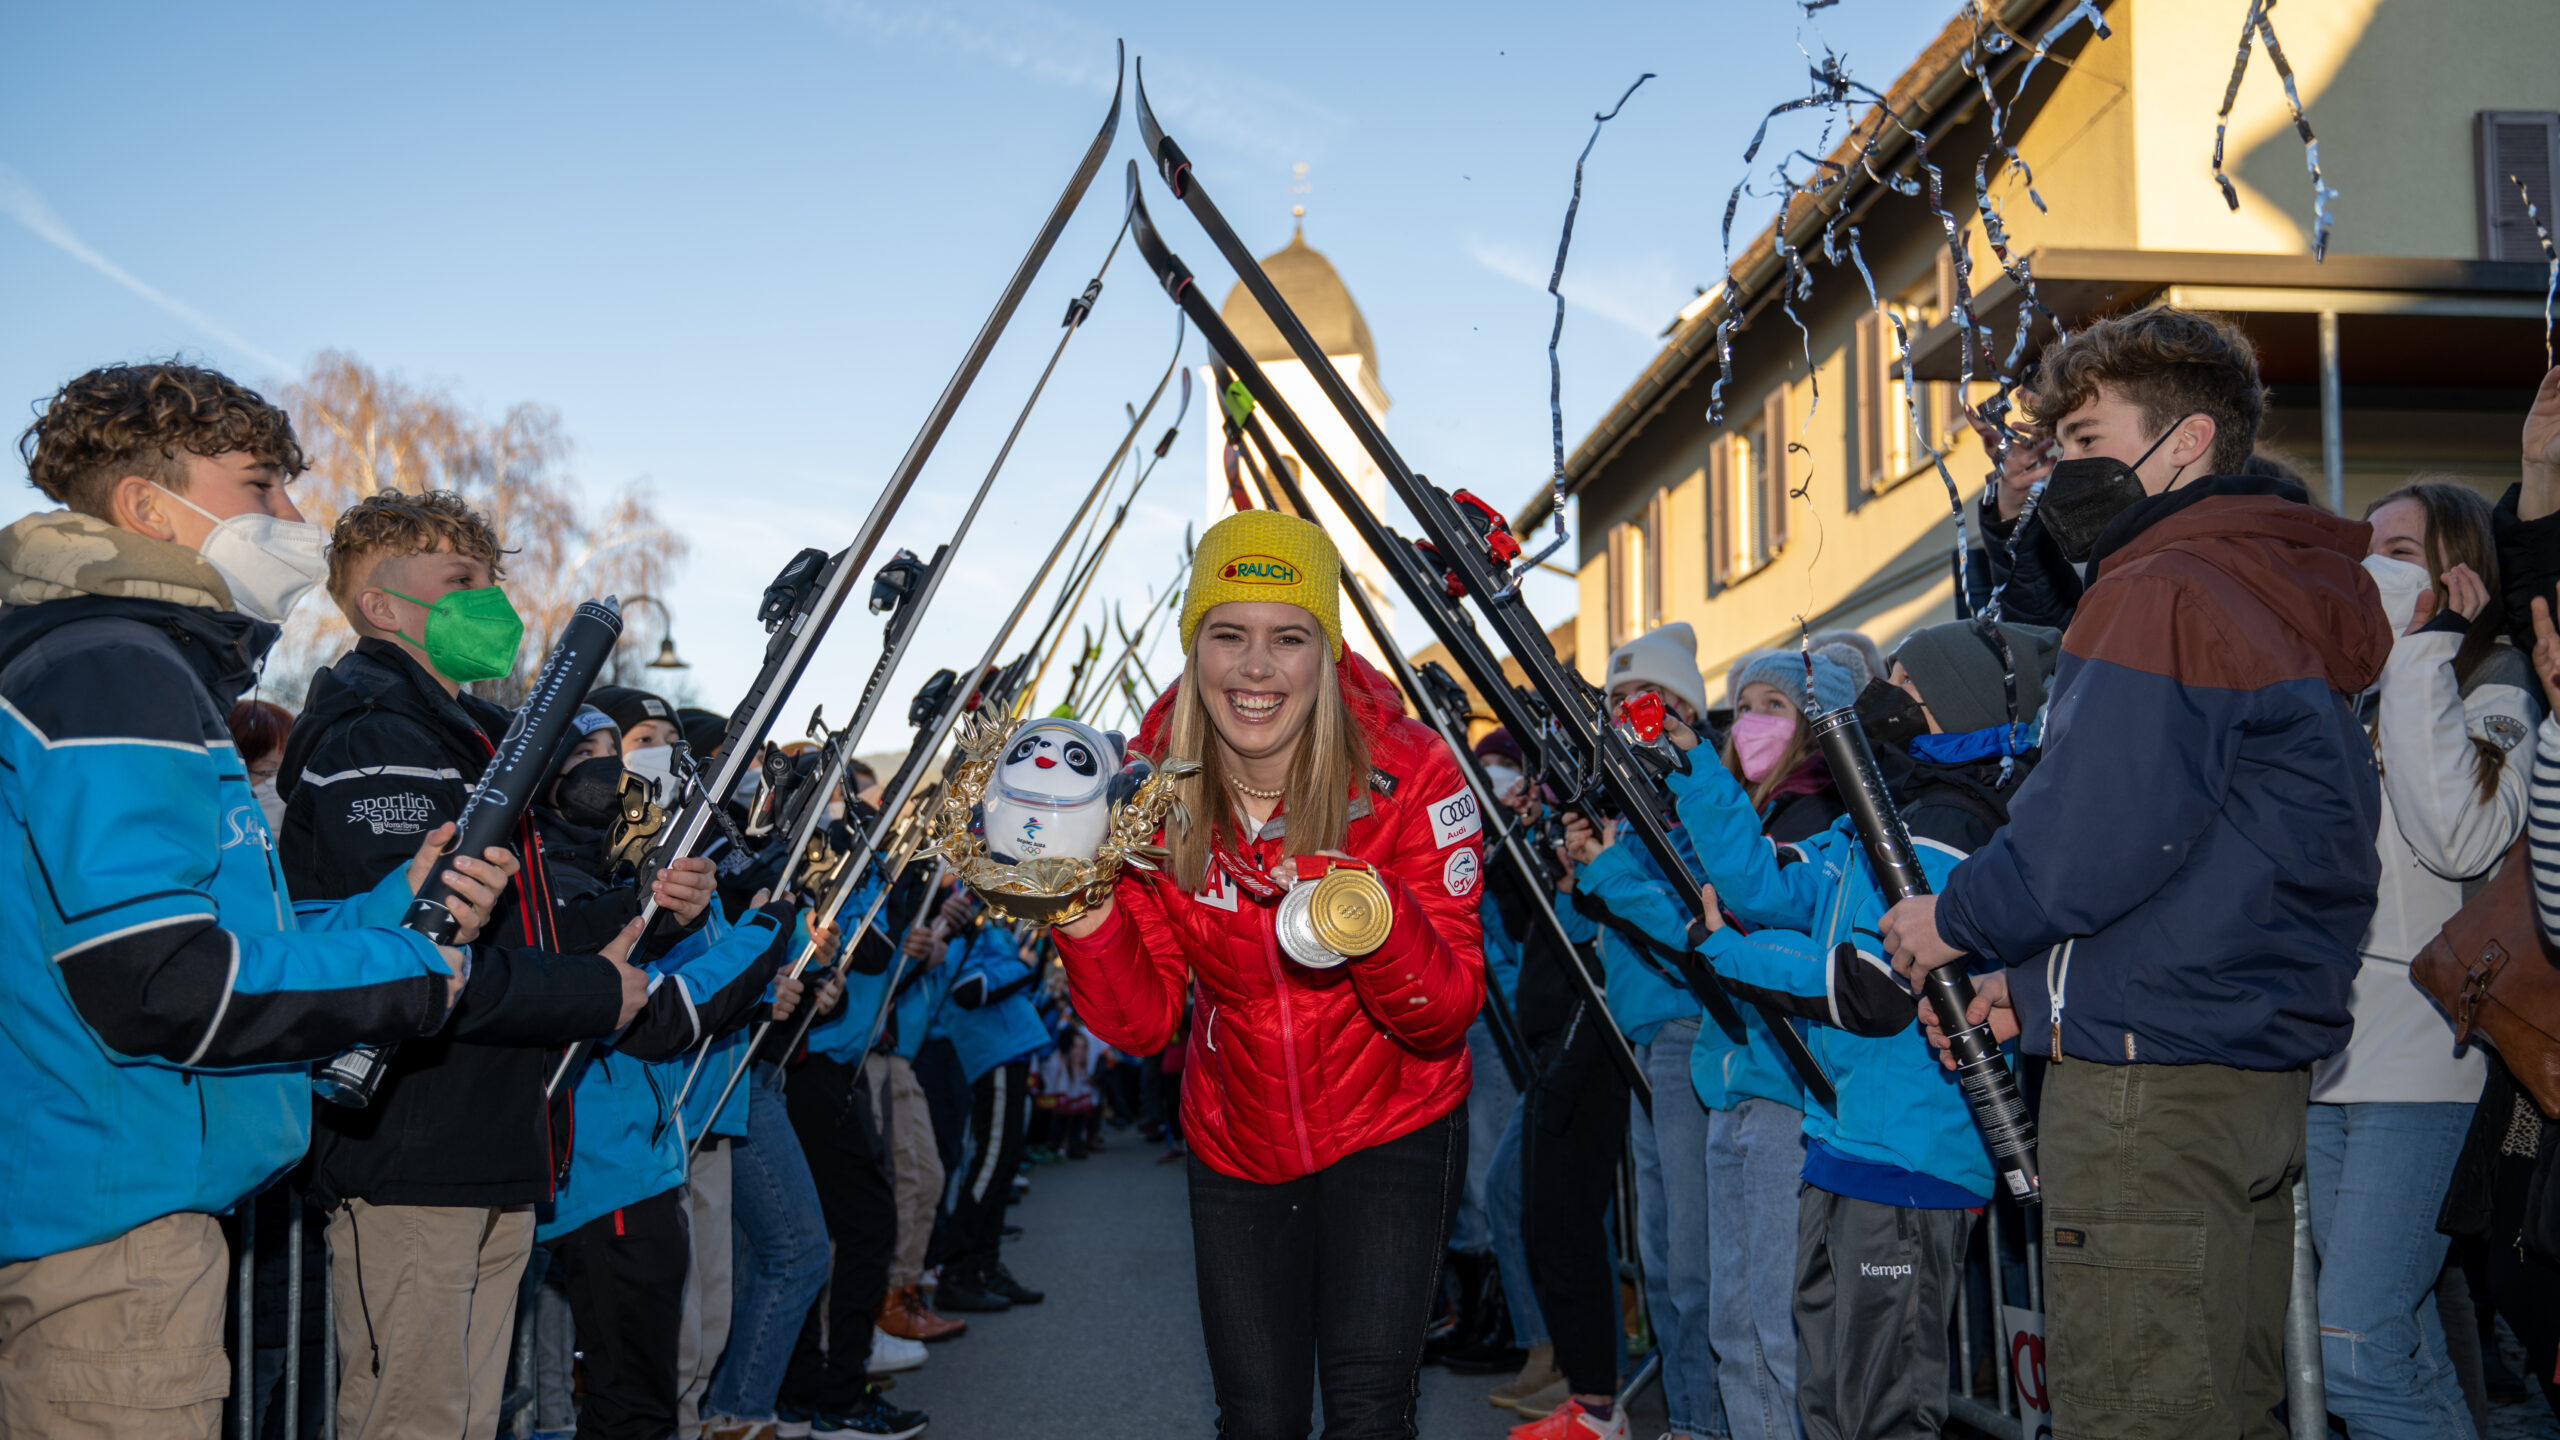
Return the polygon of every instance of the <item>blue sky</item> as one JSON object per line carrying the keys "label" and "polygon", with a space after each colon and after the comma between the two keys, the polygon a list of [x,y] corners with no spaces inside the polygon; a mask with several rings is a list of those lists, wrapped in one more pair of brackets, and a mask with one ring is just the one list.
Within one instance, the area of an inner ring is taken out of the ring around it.
{"label": "blue sky", "polygon": [[[488,414],[528,400],[560,409],[590,498],[641,482],[695,547],[668,600],[702,700],[725,709],[743,690],[760,648],[753,597],[794,549],[847,541],[1104,112],[1116,35],[1147,60],[1151,98],[1250,244],[1284,244],[1295,203],[1370,320],[1397,444],[1419,470],[1516,507],[1548,472],[1545,274],[1590,118],[1642,71],[1657,71],[1594,150],[1568,275],[1563,365],[1568,448],[1656,352],[1658,331],[1720,268],[1717,222],[1759,113],[1805,88],[1800,50],[1835,45],[1880,89],[1947,19],[1938,4],[1849,0],[1809,17],[1791,0],[1674,4],[1303,5],[1244,9],[992,1],[747,0],[728,5],[17,5],[0,9],[0,50],[17,60],[0,100],[0,390],[10,417],[91,364],[187,352],[254,382],[284,378],[325,347],[455,391]],[[894,688],[901,702],[928,667],[973,659],[1165,361],[1174,312],[1125,247]],[[947,535],[1116,225],[1120,161],[1139,153],[1133,106],[1112,159],[889,536],[922,552]],[[1202,501],[1198,405],[1100,587],[1140,607]],[[849,611],[799,697],[845,714],[879,648],[876,625]],[[1206,238],[1151,177],[1149,205],[1214,297],[1232,282]],[[1574,608],[1569,584],[1545,580],[1530,595],[1550,625]],[[1745,199],[1738,235],[1765,220],[1766,204]]]}

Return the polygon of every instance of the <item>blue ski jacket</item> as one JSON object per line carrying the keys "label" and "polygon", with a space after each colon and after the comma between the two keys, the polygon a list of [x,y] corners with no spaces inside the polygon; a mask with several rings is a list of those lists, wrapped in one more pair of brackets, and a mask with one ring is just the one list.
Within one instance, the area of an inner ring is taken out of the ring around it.
{"label": "blue ski jacket", "polygon": [[989,922],[964,940],[955,940],[941,970],[948,974],[947,997],[937,1016],[937,1025],[952,1041],[966,1078],[972,1083],[994,1068],[1034,1055],[1052,1041],[1036,1007],[1033,991],[1039,972],[1020,956],[1020,941],[1008,930]]}
{"label": "blue ski jacket", "polygon": [[[859,1066],[863,1059],[862,1052],[885,988],[908,962],[896,950],[883,905],[879,914],[872,911],[883,884],[876,867],[838,912],[837,924],[848,929],[872,914],[868,933],[890,949],[891,960],[882,972],[867,974],[857,967],[848,967],[842,998],[836,1011],[812,1025],[806,1041],[809,1052],[845,1065]],[[858,942],[850,934],[845,943],[850,947]]]}
{"label": "blue ski jacket", "polygon": [[[1725,979],[1772,993],[1816,1001],[1838,1019],[1834,952],[1845,943],[1850,950],[1835,963],[1862,965],[1891,977],[1876,930],[1886,905],[1852,825],[1845,816],[1825,830],[1784,847],[1790,861],[1764,836],[1746,793],[1721,765],[1703,764],[1668,781],[1681,819],[1725,910],[1764,929],[1746,935],[1729,925],[1709,935],[1700,951]],[[1980,1203],[1992,1192],[1992,1169],[1952,1073],[1942,1068],[1906,1002],[1899,1031],[1878,1038],[1792,1019],[1837,1091],[1837,1109],[1807,1108],[1804,1129],[1810,1141],[1854,1162],[1912,1172],[1946,1183]],[[1934,886],[1962,857],[1939,841],[1915,840],[1924,873]]]}
{"label": "blue ski jacket", "polygon": [[[1622,921],[1676,949],[1683,947],[1690,914],[1644,847],[1630,839],[1631,829],[1621,820],[1614,842],[1578,870],[1575,890],[1557,894],[1555,903],[1571,937],[1580,943],[1598,934],[1608,1008],[1633,1044],[1648,1044],[1662,1025],[1672,1020],[1699,1016],[1701,1009],[1682,976],[1668,970],[1665,958],[1644,953],[1619,930],[1593,917],[1584,907],[1595,902]],[[1675,828],[1671,838],[1688,859],[1685,837]]]}
{"label": "blue ski jacket", "polygon": [[[538,1210],[537,1240],[549,1240],[567,1234],[599,1216],[657,1195],[684,1182],[689,1132],[677,1122],[673,1106],[694,1056],[686,1045],[661,1058],[643,1058],[600,1043],[577,1076],[574,1093],[578,1127],[574,1163],[551,1203]],[[763,982],[753,980],[759,970],[770,972],[782,926],[770,910],[752,910],[734,924],[726,921],[716,900],[699,928],[650,965],[653,1003],[671,987],[681,995],[681,1008],[700,1011],[703,1027],[715,1033],[747,1015]],[[716,1058],[704,1066],[713,1095],[726,1075]],[[711,1007],[723,996],[730,997],[720,1013]]]}
{"label": "blue ski jacket", "polygon": [[[0,1094],[12,1108],[8,1165],[0,1167],[0,1265],[103,1242],[162,1215],[225,1211],[297,1162],[308,1146],[312,1104],[308,1064],[356,1044],[389,1042],[437,1030],[446,1017],[446,967],[432,944],[395,926],[411,900],[404,867],[350,900],[292,905],[268,830],[226,726],[228,713],[278,632],[274,626],[196,604],[77,594],[11,608],[0,623],[0,821],[8,861],[0,865]],[[61,523],[40,515],[11,528]]]}

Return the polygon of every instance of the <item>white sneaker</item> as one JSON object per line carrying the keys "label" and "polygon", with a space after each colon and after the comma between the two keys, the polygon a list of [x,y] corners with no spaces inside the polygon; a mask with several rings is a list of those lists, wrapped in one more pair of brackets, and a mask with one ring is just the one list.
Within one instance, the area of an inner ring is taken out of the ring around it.
{"label": "white sneaker", "polygon": [[921,1342],[893,1335],[876,1327],[867,1370],[873,1374],[887,1374],[921,1368],[928,1359],[927,1347]]}

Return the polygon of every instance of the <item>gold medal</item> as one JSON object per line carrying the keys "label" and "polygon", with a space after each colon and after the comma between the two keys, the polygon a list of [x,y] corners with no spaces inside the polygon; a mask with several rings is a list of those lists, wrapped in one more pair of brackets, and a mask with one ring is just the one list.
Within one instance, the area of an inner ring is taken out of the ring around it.
{"label": "gold medal", "polygon": [[1348,957],[1372,953],[1385,943],[1392,925],[1391,901],[1383,884],[1371,870],[1344,866],[1333,869],[1315,883],[1309,904],[1309,925],[1327,949]]}

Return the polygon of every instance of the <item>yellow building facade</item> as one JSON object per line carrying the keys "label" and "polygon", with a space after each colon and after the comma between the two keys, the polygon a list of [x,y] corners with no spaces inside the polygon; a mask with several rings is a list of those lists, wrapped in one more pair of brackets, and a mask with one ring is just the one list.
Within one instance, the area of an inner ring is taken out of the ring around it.
{"label": "yellow building facade", "polygon": [[[1925,134],[1956,216],[1974,222],[1973,168],[1991,140],[1973,55],[2008,108],[2007,130],[2047,207],[2039,212],[2014,166],[1992,165],[1991,192],[2045,305],[2064,328],[2146,304],[2171,303],[2230,314],[2257,342],[2270,403],[2261,446],[2298,469],[2315,495],[2349,514],[2418,471],[2448,472],[2494,495],[2515,478],[2521,417],[2544,367],[2545,266],[2503,174],[2527,178],[2547,220],[2560,147],[2560,35],[2549,0],[2334,0],[2272,12],[2318,139],[2335,219],[2324,263],[2312,259],[2312,186],[2281,86],[2262,49],[2253,59],[2230,122],[2225,166],[2241,204],[2230,210],[2211,172],[2216,117],[2247,5],[2240,0],[2117,0],[2101,6],[2110,37],[2073,25],[2018,94],[2031,46],[1985,50],[1961,15],[1889,90],[1895,109]],[[1788,268],[1770,230],[1739,246],[1733,295],[1713,290],[1680,314],[1658,355],[1574,451],[1564,483],[1580,508],[1578,664],[1594,680],[1616,643],[1668,620],[1693,624],[1712,694],[1735,658],[1813,629],[1858,628],[1882,644],[1954,614],[1956,525],[1929,450],[1942,450],[1978,545],[1973,509],[1991,466],[1960,416],[1951,252],[1929,209],[1853,168],[1849,178],[1791,206],[1787,235],[1811,273],[1811,295],[1794,302],[1811,342],[1777,308]],[[2020,302],[1975,223],[1967,223],[1978,314],[1988,333],[1971,398],[1980,399],[2011,349]],[[1891,329],[1852,265],[1823,258],[1821,231],[1845,208],[1882,297],[1914,337],[1909,375]],[[2017,36],[2039,37],[2073,8],[2062,0],[1986,5]],[[1727,306],[1741,314],[1721,423],[1707,418]],[[1877,172],[1916,175],[1909,141],[1889,130],[1873,156]],[[1917,385],[1918,432],[1905,422],[1907,385]],[[2055,332],[2030,326],[2029,361]],[[1521,514],[1544,515],[1543,490]]]}

